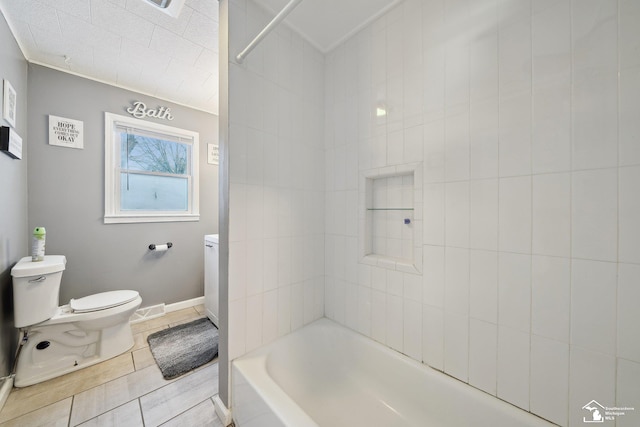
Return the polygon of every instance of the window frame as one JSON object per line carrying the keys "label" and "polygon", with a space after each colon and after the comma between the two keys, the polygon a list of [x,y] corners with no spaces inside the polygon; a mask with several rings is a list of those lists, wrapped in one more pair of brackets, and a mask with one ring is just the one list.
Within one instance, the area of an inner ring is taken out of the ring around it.
{"label": "window frame", "polygon": [[[104,224],[125,223],[145,223],[168,222],[199,221],[199,133],[162,124],[142,120],[131,117],[105,112],[105,209]],[[188,211],[121,211],[120,206],[120,139],[116,130],[116,126],[124,126],[139,130],[161,134],[186,140],[179,142],[191,146],[190,153],[190,175],[188,179]]]}

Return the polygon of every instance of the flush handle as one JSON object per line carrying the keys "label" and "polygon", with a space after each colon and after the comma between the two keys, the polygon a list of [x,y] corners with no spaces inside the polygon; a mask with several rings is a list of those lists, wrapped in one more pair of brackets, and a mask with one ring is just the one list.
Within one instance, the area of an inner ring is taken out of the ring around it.
{"label": "flush handle", "polygon": [[43,282],[47,279],[46,276],[43,275],[35,279],[29,280],[29,283],[39,283]]}

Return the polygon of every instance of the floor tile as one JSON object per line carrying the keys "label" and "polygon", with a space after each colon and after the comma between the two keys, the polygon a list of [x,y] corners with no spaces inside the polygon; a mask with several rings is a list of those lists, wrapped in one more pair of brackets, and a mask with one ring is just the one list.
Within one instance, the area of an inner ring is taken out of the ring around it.
{"label": "floor tile", "polygon": [[114,409],[88,421],[78,425],[84,427],[144,427],[139,401],[136,399]]}
{"label": "floor tile", "polygon": [[224,427],[215,412],[215,408],[212,399],[208,399],[203,402],[175,417],[163,424],[162,427],[174,427],[193,426]]}
{"label": "floor tile", "polygon": [[69,415],[71,408],[72,398],[70,397],[65,399],[25,414],[6,422],[0,423],[0,426],[5,427],[23,427],[27,426],[32,427],[65,427],[68,425]]}
{"label": "floor tile", "polygon": [[157,426],[167,421],[193,407],[205,400],[217,394],[218,390],[218,364],[215,363],[197,371],[197,372],[181,377],[173,383],[159,389],[140,398],[145,426]]}
{"label": "floor tile", "polygon": [[155,360],[151,352],[149,346],[132,352],[134,364],[136,370],[140,370],[153,365],[156,364]]}
{"label": "floor tile", "polygon": [[74,398],[74,404],[71,415],[71,424],[75,425],[95,417],[143,395],[151,392],[170,383],[163,378],[161,373],[155,364],[148,367],[78,394]]}
{"label": "floor tile", "polygon": [[10,395],[0,415],[0,422],[15,418],[29,412],[90,389],[101,384],[134,372],[133,360],[131,354],[126,353],[96,365],[41,383],[27,387],[13,390]]}

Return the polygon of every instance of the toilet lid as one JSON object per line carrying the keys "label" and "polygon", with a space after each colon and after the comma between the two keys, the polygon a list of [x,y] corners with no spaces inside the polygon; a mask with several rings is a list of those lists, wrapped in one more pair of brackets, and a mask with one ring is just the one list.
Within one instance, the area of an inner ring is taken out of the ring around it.
{"label": "toilet lid", "polygon": [[100,293],[77,299],[71,299],[70,306],[73,312],[78,313],[96,311],[110,308],[125,304],[136,299],[139,294],[137,291],[129,290],[119,290]]}

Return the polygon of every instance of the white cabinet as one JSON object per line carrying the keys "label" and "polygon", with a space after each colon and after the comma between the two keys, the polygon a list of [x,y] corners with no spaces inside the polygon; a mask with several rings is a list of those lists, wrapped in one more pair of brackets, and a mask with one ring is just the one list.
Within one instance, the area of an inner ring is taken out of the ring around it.
{"label": "white cabinet", "polygon": [[209,235],[205,235],[204,242],[204,260],[205,264],[204,269],[204,282],[205,311],[208,317],[214,324],[217,328],[219,325],[218,321],[219,309],[218,281],[219,271],[219,243],[218,234],[213,234]]}

